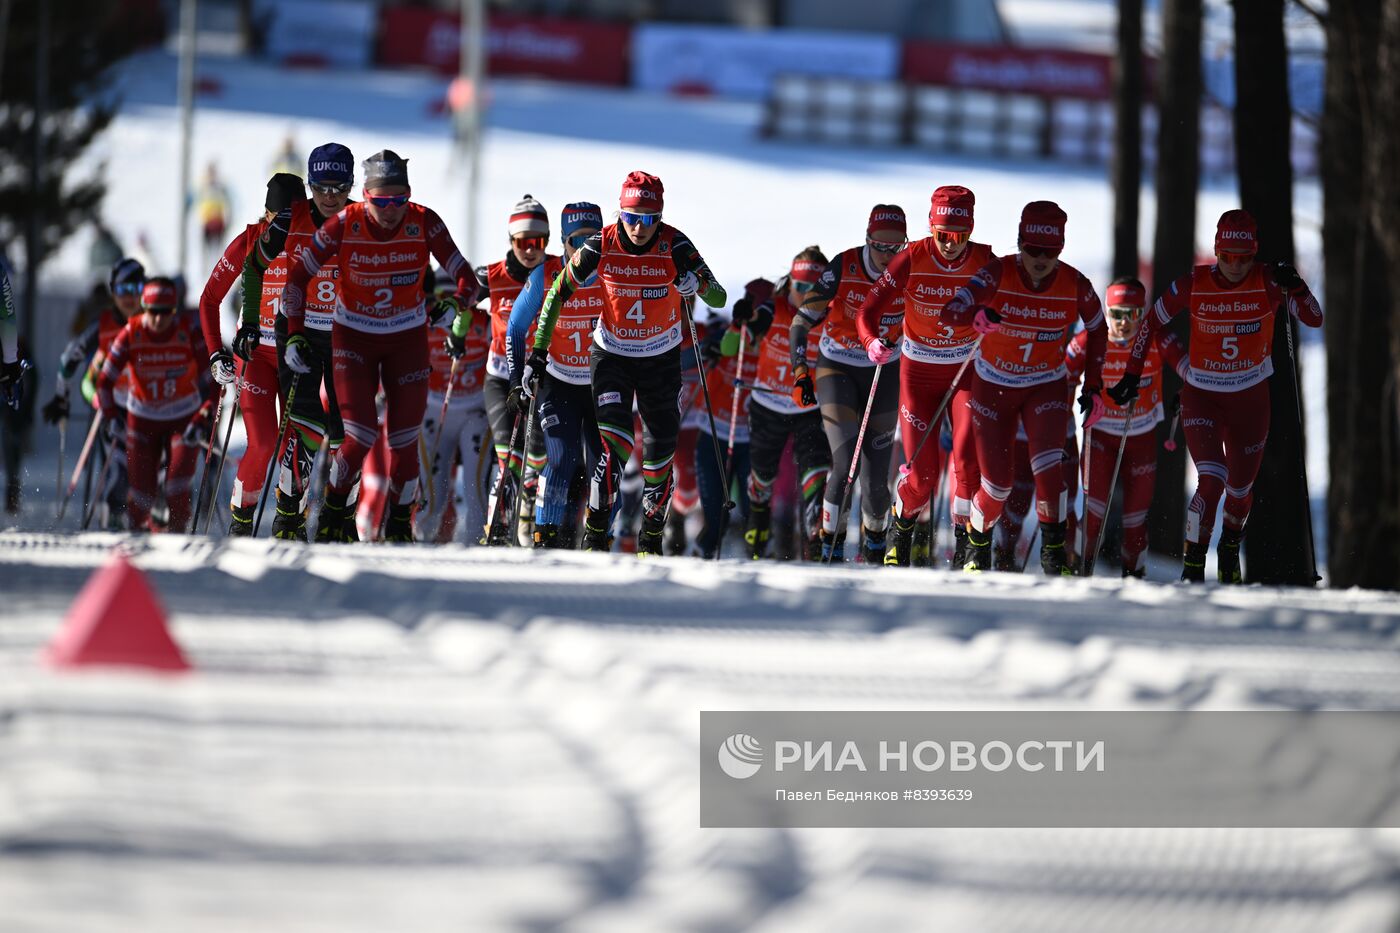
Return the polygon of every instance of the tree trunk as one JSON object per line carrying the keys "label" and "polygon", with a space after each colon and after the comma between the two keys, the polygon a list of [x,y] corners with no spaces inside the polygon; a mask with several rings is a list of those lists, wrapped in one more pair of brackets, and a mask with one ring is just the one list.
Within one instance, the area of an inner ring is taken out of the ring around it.
{"label": "tree trunk", "polygon": [[[1235,0],[1235,77],[1234,138],[1242,206],[1254,216],[1259,226],[1259,262],[1294,261],[1291,141],[1291,108],[1288,81],[1288,57],[1283,25],[1284,0]],[[1246,574],[1249,582],[1311,586],[1317,581],[1305,471],[1305,446],[1298,401],[1297,326],[1282,308],[1274,321],[1273,363],[1275,374],[1270,381],[1270,429],[1255,488],[1245,545]]]}
{"label": "tree trunk", "polygon": [[1397,466],[1397,391],[1389,366],[1389,348],[1397,330],[1393,318],[1379,311],[1393,307],[1385,257],[1374,230],[1362,219],[1375,201],[1367,154],[1377,76],[1377,39],[1380,29],[1379,7],[1371,0],[1332,0],[1327,19],[1327,64],[1320,160],[1324,193],[1323,236],[1326,288],[1324,297],[1328,370],[1328,566],[1331,586],[1395,588],[1400,582],[1400,470]]}
{"label": "tree trunk", "polygon": [[1142,168],[1142,147],[1141,118],[1143,99],[1143,67],[1141,41],[1142,25],[1142,0],[1119,0],[1118,51],[1115,61],[1114,87],[1115,103],[1115,142],[1113,176],[1115,196],[1113,272],[1115,277],[1139,275],[1139,208]]}
{"label": "tree trunk", "polygon": [[[1196,201],[1199,176],[1199,126],[1201,91],[1201,0],[1162,0],[1163,52],[1156,84],[1159,90],[1159,123],[1156,172],[1156,219],[1151,290],[1155,297],[1175,278],[1191,269],[1195,258]],[[1175,451],[1159,450],[1156,486],[1149,519],[1150,548],[1155,552],[1178,558],[1182,552],[1186,504],[1185,487],[1186,445],[1180,442]],[[1174,371],[1163,370],[1164,399],[1173,397],[1182,385]],[[1183,337],[1187,321],[1180,315],[1173,328]]]}

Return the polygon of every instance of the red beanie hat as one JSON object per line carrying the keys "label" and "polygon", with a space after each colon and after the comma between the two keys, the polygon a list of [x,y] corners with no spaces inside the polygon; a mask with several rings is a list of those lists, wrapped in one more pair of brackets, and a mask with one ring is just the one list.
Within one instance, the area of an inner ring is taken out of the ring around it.
{"label": "red beanie hat", "polygon": [[649,213],[661,213],[663,208],[663,185],[658,177],[639,171],[633,171],[628,175],[623,184],[620,199],[620,210]]}
{"label": "red beanie hat", "polygon": [[1242,209],[1233,209],[1222,214],[1218,221],[1214,247],[1216,252],[1247,253],[1252,254],[1257,252],[1258,247],[1257,224],[1250,213]]}
{"label": "red beanie hat", "polygon": [[1128,307],[1143,308],[1146,304],[1146,295],[1144,286],[1136,279],[1126,282],[1115,282],[1108,287],[1106,295],[1106,307]]}
{"label": "red beanie hat", "polygon": [[145,308],[175,308],[178,304],[178,296],[175,284],[169,277],[156,277],[145,281],[141,295],[141,305]]}
{"label": "red beanie hat", "polygon": [[867,235],[882,231],[895,232],[907,238],[907,226],[906,215],[902,208],[896,205],[877,204],[872,210],[869,219],[867,230]]}
{"label": "red beanie hat", "polygon": [[819,281],[826,268],[826,263],[806,258],[797,258],[792,262],[789,275],[793,280],[806,283],[815,283]]}
{"label": "red beanie hat", "polygon": [[745,295],[753,304],[758,305],[772,298],[774,290],[774,283],[764,278],[756,278],[745,285]]}
{"label": "red beanie hat", "polygon": [[1049,201],[1036,201],[1028,203],[1023,209],[1020,222],[1018,244],[1057,250],[1063,250],[1065,243],[1065,226],[1067,222],[1067,215],[1056,203]]}
{"label": "red beanie hat", "polygon": [[970,190],[961,186],[942,186],[935,190],[932,196],[929,218],[930,228],[953,226],[965,227],[970,232],[973,227],[973,214],[975,198]]}

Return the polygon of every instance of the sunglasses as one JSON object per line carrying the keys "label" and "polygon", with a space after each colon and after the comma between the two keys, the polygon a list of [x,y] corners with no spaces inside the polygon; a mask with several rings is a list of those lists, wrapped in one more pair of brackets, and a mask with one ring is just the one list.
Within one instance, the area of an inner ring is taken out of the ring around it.
{"label": "sunglasses", "polygon": [[661,214],[657,213],[636,213],[624,211],[619,211],[619,220],[625,225],[632,225],[651,226],[661,221]]}
{"label": "sunglasses", "polygon": [[800,294],[805,294],[811,291],[814,287],[816,283],[796,280],[792,280],[792,287]]}
{"label": "sunglasses", "polygon": [[174,306],[145,306],[144,311],[148,314],[152,314],[158,316],[162,316],[175,312]]}
{"label": "sunglasses", "polygon": [[571,248],[576,249],[582,248],[587,242],[593,234],[588,232],[574,234],[568,237],[566,241]]}
{"label": "sunglasses", "polygon": [[954,245],[960,245],[967,242],[970,237],[970,231],[953,231],[938,229],[933,230],[934,237],[938,243]]}
{"label": "sunglasses", "polygon": [[325,184],[309,183],[309,188],[315,193],[328,196],[333,195],[341,195],[348,194],[352,188],[352,183],[334,184]]}
{"label": "sunglasses", "polygon": [[895,254],[901,251],[908,242],[891,243],[887,243],[869,238],[867,238],[867,245],[874,251],[885,254]]}
{"label": "sunglasses", "polygon": [[1111,307],[1107,309],[1107,316],[1118,321],[1133,319],[1141,315],[1143,309],[1129,306],[1122,307]]}
{"label": "sunglasses", "polygon": [[1034,258],[1056,258],[1061,254],[1061,249],[1026,245],[1022,245],[1020,250],[1027,255]]}
{"label": "sunglasses", "polygon": [[398,195],[390,196],[372,196],[366,195],[366,200],[374,206],[379,208],[396,207],[405,205],[409,202],[410,196],[410,192]]}
{"label": "sunglasses", "polygon": [[124,282],[116,285],[113,289],[113,293],[118,296],[132,296],[139,295],[143,287],[143,283],[137,282]]}
{"label": "sunglasses", "polygon": [[547,244],[548,240],[548,236],[533,235],[528,236],[520,236],[511,238],[514,246],[522,250],[543,250]]}

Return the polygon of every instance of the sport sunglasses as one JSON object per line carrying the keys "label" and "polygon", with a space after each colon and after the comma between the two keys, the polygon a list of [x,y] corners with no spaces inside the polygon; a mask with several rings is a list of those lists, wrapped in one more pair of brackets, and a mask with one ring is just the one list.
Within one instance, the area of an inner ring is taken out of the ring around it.
{"label": "sport sunglasses", "polygon": [[406,193],[392,196],[370,196],[366,195],[366,200],[373,205],[380,208],[395,207],[406,205],[410,199],[410,193]]}
{"label": "sport sunglasses", "polygon": [[587,242],[590,237],[594,235],[593,233],[585,232],[574,234],[568,237],[566,241],[571,248],[576,249],[582,248]]}
{"label": "sport sunglasses", "polygon": [[799,294],[805,294],[811,291],[814,287],[816,283],[797,280],[792,280],[792,285]]}
{"label": "sport sunglasses", "polygon": [[348,182],[341,184],[325,184],[309,183],[309,188],[315,193],[328,196],[333,195],[341,195],[348,194],[351,190],[354,184]]}
{"label": "sport sunglasses", "polygon": [[934,229],[933,234],[937,242],[945,244],[960,245],[967,242],[970,237],[970,231],[953,231],[938,229]]}
{"label": "sport sunglasses", "polygon": [[625,211],[619,211],[619,220],[626,225],[632,225],[651,226],[661,221],[661,214],[657,213],[636,213]]}
{"label": "sport sunglasses", "polygon": [[140,282],[124,282],[116,285],[113,289],[114,294],[120,296],[135,296],[140,294],[144,284]]}
{"label": "sport sunglasses", "polygon": [[1027,245],[1021,245],[1021,251],[1034,258],[1057,258],[1063,250],[1056,248],[1043,247]]}
{"label": "sport sunglasses", "polygon": [[1119,321],[1132,319],[1138,317],[1144,309],[1130,306],[1117,306],[1107,308],[1107,312],[1108,317]]}
{"label": "sport sunglasses", "polygon": [[530,250],[532,249],[541,250],[546,247],[548,240],[547,236],[534,235],[513,237],[512,241],[515,246],[523,250]]}
{"label": "sport sunglasses", "polygon": [[889,243],[867,238],[867,244],[871,249],[884,254],[895,254],[901,251],[907,244],[907,242]]}

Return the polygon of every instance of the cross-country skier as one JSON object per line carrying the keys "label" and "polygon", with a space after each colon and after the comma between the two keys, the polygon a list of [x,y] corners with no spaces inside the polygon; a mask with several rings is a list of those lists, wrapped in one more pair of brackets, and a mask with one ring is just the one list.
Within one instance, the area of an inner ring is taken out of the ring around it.
{"label": "cross-country skier", "polygon": [[[1141,395],[1129,411],[1108,399],[1103,417],[1089,431],[1090,454],[1079,459],[1090,471],[1083,479],[1085,494],[1084,538],[1086,549],[1098,542],[1110,503],[1106,499],[1121,442],[1124,451],[1116,482],[1123,495],[1122,576],[1142,578],[1146,572],[1142,560],[1147,544],[1147,516],[1155,485],[1156,451],[1156,426],[1164,417],[1161,393],[1161,372],[1164,364],[1183,373],[1185,369],[1184,349],[1171,332],[1159,330],[1155,344],[1148,349],[1141,374]],[[1103,370],[1104,380],[1116,382],[1126,371],[1132,344],[1141,325],[1146,301],[1145,287],[1136,278],[1126,277],[1115,280],[1106,291],[1108,343]],[[1071,386],[1077,384],[1086,362],[1087,332],[1081,331],[1071,340],[1066,358]],[[1080,554],[1081,561],[1092,556]]]}
{"label": "cross-country skier", "polygon": [[1087,333],[1084,387],[1078,403],[1089,427],[1103,412],[1101,373],[1107,337],[1099,298],[1087,277],[1058,259],[1065,243],[1066,215],[1054,202],[1038,201],[1027,204],[1021,213],[1017,254],[992,261],[962,286],[944,309],[943,318],[956,327],[972,323],[983,336],[974,360],[975,378],[967,405],[972,411],[981,481],[973,500],[969,525],[967,570],[990,569],[992,532],[1011,491],[1014,471],[1012,453],[1018,420],[1025,425],[1036,488],[1043,572],[1054,576],[1069,572],[1065,548],[1066,514],[1063,450],[1070,415],[1064,355],[1076,318],[1083,321]]}
{"label": "cross-country skier", "polygon": [[940,428],[930,422],[938,406],[952,392],[942,415],[951,418],[953,443],[952,460],[956,483],[951,514],[955,538],[954,565],[961,566],[972,497],[980,481],[970,413],[966,406],[973,375],[961,365],[972,354],[978,333],[971,325],[956,326],[943,320],[943,307],[973,275],[996,258],[988,245],[972,242],[975,199],[972,191],[962,186],[942,186],[932,193],[929,218],[930,236],[917,241],[894,258],[868,294],[857,319],[859,334],[869,353],[881,353],[879,326],[898,294],[904,295],[902,360],[899,369],[901,437],[908,470],[897,483],[894,492],[893,530],[884,563],[901,566],[910,565],[915,526],[936,488],[946,462],[936,434]]}
{"label": "cross-country skier", "polygon": [[[549,345],[545,370],[537,385],[537,421],[548,455],[541,479],[542,494],[536,496],[534,542],[536,548],[574,548],[584,471],[598,460],[602,451],[591,388],[590,361],[592,332],[607,301],[603,284],[596,272],[562,304]],[[522,392],[524,366],[538,316],[557,271],[551,272],[549,262],[536,265],[509,316],[507,342],[512,397]],[[604,226],[601,208],[590,201],[567,204],[560,215],[565,262],[569,262]]]}
{"label": "cross-country skier", "polygon": [[290,270],[282,301],[287,320],[286,365],[300,377],[313,372],[318,353],[306,335],[306,290],[315,276],[333,257],[339,257],[339,286],[332,333],[333,374],[346,437],[332,464],[315,540],[350,541],[355,539],[354,511],[348,500],[379,430],[374,397],[382,381],[385,396],[390,458],[390,500],[384,540],[396,542],[412,541],[411,517],[417,495],[418,463],[416,445],[426,406],[429,374],[427,335],[428,314],[422,281],[432,255],[456,282],[459,295],[434,304],[434,321],[475,302],[476,278],[437,213],[411,200],[406,159],[384,149],[363,162],[365,201],[351,204],[321,225]]}
{"label": "cross-country skier", "polygon": [[[278,377],[274,323],[277,299],[275,293],[261,303],[261,316],[243,322],[232,341],[233,348],[244,362],[238,403],[247,436],[247,446],[236,473],[231,503],[230,536],[251,536],[254,529],[254,514],[266,478],[268,464],[278,445]],[[221,389],[240,378],[233,354],[225,345],[221,333],[221,304],[235,280],[242,274],[250,255],[267,232],[268,222],[304,196],[300,177],[289,174],[276,174],[268,180],[263,218],[240,231],[227,246],[214,267],[199,300],[199,313],[211,374]],[[251,297],[245,291],[244,306],[258,308],[256,292]]]}
{"label": "cross-country skier", "polygon": [[[131,318],[113,340],[98,380],[98,392],[105,423],[126,434],[127,466],[129,489],[126,510],[131,531],[157,530],[150,523],[150,512],[158,496],[157,477],[162,457],[166,462],[164,496],[169,512],[168,531],[184,533],[191,513],[191,487],[201,445],[206,447],[210,431],[209,416],[213,405],[211,383],[205,366],[198,318],[190,312],[177,313],[178,299],[174,281],[159,276],[144,283],[140,301],[143,313]],[[123,371],[130,373],[125,418],[116,401],[114,390]]]}
{"label": "cross-country skier", "polygon": [[554,280],[541,312],[533,349],[524,365],[522,387],[531,396],[548,365],[548,351],[563,304],[597,271],[602,283],[606,302],[593,334],[590,364],[595,412],[604,446],[593,466],[583,547],[589,550],[608,550],[612,509],[626,463],[634,449],[632,406],[635,398],[644,427],[644,516],[637,548],[639,555],[660,555],[680,418],[678,402],[681,386],[682,302],[698,296],[711,307],[723,307],[727,296],[687,236],[662,220],[664,193],[660,178],[638,171],[629,174],[621,187],[619,220],[588,239]]}
{"label": "cross-country skier", "polygon": [[[507,348],[507,331],[512,309],[535,268],[542,267],[546,283],[553,280],[561,266],[560,257],[546,254],[550,233],[549,219],[545,206],[527,193],[513,208],[508,223],[509,248],[503,259],[476,270],[478,282],[489,299],[491,339],[484,390],[485,402],[499,471],[509,470],[512,474],[501,487],[505,494],[499,503],[494,498],[488,503],[489,517],[493,537],[485,543],[492,546],[504,545],[515,532],[508,527],[517,492],[524,497],[520,512],[523,520],[528,521],[533,507],[536,470],[527,470],[523,461],[530,455],[523,451],[525,428],[523,422],[518,432],[514,430],[518,413],[508,402],[511,387]],[[542,450],[538,429],[532,443]],[[517,434],[513,450],[512,433]]]}
{"label": "cross-country skier", "polygon": [[[107,283],[112,302],[101,309],[98,318],[68,343],[60,357],[56,393],[42,408],[45,421],[56,424],[70,414],[68,381],[82,364],[90,360],[81,389],[84,399],[100,411],[96,396],[96,380],[109,353],[112,342],[131,317],[140,313],[141,292],[145,281],[145,268],[134,258],[123,258],[112,267]],[[126,370],[121,370],[113,387],[113,401],[121,427],[114,426],[103,431],[104,460],[111,464],[102,473],[105,483],[96,495],[108,506],[108,527],[114,530],[126,527],[124,517],[128,492],[125,417],[129,382]]]}
{"label": "cross-country skier", "polygon": [[[751,468],[748,487],[750,516],[745,536],[750,558],[766,557],[771,530],[773,488],[778,476],[782,454],[790,437],[799,473],[800,493],[803,506],[800,522],[804,556],[809,560],[819,559],[822,503],[832,460],[818,405],[810,395],[810,376],[805,390],[794,386],[794,363],[790,343],[792,322],[804,297],[812,291],[824,272],[829,261],[817,246],[810,246],[793,258],[788,274],[778,281],[772,297],[748,311],[741,302],[736,302],[734,316],[737,322],[751,314],[750,328],[756,343],[757,370],[754,380],[759,390],[752,395],[749,411]],[[809,373],[814,358],[810,350],[801,358],[802,371]]]}
{"label": "cross-country skier", "polygon": [[1188,508],[1182,580],[1203,582],[1205,560],[1221,495],[1225,496],[1223,527],[1217,550],[1217,571],[1221,582],[1241,583],[1239,552],[1252,501],[1252,487],[1262,461],[1271,412],[1268,379],[1273,374],[1272,347],[1276,311],[1283,305],[1289,314],[1309,327],[1320,327],[1324,318],[1319,304],[1292,264],[1281,262],[1269,266],[1256,262],[1258,238],[1256,221],[1248,212],[1238,208],[1221,214],[1217,226],[1214,265],[1200,265],[1176,280],[1159,298],[1136,337],[1124,377],[1113,386],[1109,396],[1122,406],[1135,400],[1149,352],[1159,330],[1184,310],[1190,317],[1189,357],[1181,399],[1185,438],[1198,474],[1197,488]]}
{"label": "cross-country skier", "polygon": [[247,360],[257,332],[257,345],[266,347],[270,338],[276,353],[278,385],[284,403],[291,396],[290,425],[279,476],[272,533],[275,538],[306,541],[306,502],[314,461],[324,440],[332,457],[343,441],[344,432],[331,365],[333,322],[339,297],[340,271],[334,258],[319,268],[304,297],[304,336],[314,352],[304,361],[311,369],[300,377],[287,366],[285,349],[289,335],[287,319],[282,308],[282,291],[291,270],[310,246],[317,229],[347,206],[354,181],[354,160],[349,148],[333,142],[316,147],[308,158],[309,199],[301,192],[272,219],[243,266],[243,295],[242,324],[234,346]]}
{"label": "cross-country skier", "polygon": [[[907,242],[906,214],[899,206],[878,204],[871,210],[864,245],[847,249],[831,259],[815,287],[805,295],[790,331],[793,373],[803,401],[819,400],[832,457],[831,475],[826,485],[822,523],[823,559],[844,560],[845,518],[840,511],[861,421],[871,396],[877,366],[883,366],[875,391],[859,467],[865,562],[873,564],[883,563],[891,500],[889,478],[899,399],[899,330],[904,309],[904,294],[896,293],[878,327],[878,352],[866,348],[857,329],[858,313],[872,287]],[[822,328],[815,374],[806,371],[808,333],[819,324]]]}

